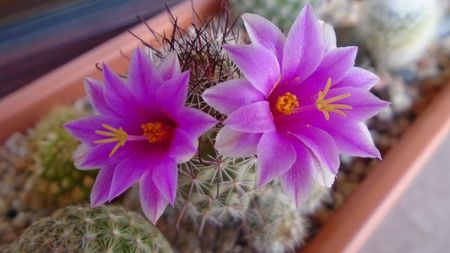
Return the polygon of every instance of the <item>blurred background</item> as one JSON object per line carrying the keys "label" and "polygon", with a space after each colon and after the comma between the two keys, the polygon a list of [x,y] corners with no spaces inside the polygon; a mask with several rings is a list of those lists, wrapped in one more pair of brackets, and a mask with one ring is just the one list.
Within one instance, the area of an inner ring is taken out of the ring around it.
{"label": "blurred background", "polygon": [[166,5],[172,6],[181,0],[42,0],[0,0],[0,95],[2,97],[28,83],[58,66],[67,62],[77,56],[140,22],[137,16],[148,18],[159,13],[164,10]]}

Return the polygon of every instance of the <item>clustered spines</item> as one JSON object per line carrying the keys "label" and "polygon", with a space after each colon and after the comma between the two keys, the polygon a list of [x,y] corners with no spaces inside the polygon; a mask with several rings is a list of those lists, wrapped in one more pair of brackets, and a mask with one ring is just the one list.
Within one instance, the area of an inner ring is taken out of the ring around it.
{"label": "clustered spines", "polygon": [[295,249],[302,244],[307,235],[307,225],[304,217],[304,213],[297,209],[283,193],[280,186],[274,183],[269,190],[267,187],[256,196],[247,215],[247,224],[249,227],[248,239],[252,242],[252,247],[258,252],[284,253],[289,252],[294,252]]}
{"label": "clustered spines", "polygon": [[255,192],[247,205],[247,209],[239,220],[226,220],[220,224],[212,222],[206,222],[203,225],[203,233],[198,234],[199,224],[193,219],[184,219],[178,222],[177,230],[173,229],[175,222],[173,218],[176,214],[175,210],[167,211],[165,215],[158,224],[158,226],[175,248],[183,252],[192,253],[233,252],[260,252],[277,253],[294,252],[294,249],[302,244],[307,235],[307,226],[303,211],[296,209],[295,207],[282,192],[280,186],[276,183],[270,186],[261,191]]}
{"label": "clustered spines", "polygon": [[39,220],[26,230],[23,233],[19,238],[10,245],[9,252],[95,252],[120,252],[167,253],[172,252],[171,247],[157,229],[152,226],[149,222],[139,215],[133,212],[128,211],[121,207],[115,206],[105,206],[93,209],[86,206],[70,206],[57,211],[50,217]]}
{"label": "clustered spines", "polygon": [[36,127],[32,145],[35,150],[35,154],[33,158],[33,164],[32,187],[35,191],[34,197],[40,197],[40,204],[47,208],[56,208],[88,200],[91,187],[92,187],[96,173],[95,171],[80,171],[75,168],[72,157],[74,151],[79,143],[62,126],[68,121],[85,115],[89,112],[87,108],[75,107],[61,107],[51,112],[38,123]]}
{"label": "clustered spines", "polygon": [[239,31],[235,27],[236,20],[232,20],[226,9],[222,9],[222,14],[204,20],[195,13],[195,18],[193,26],[186,30],[178,26],[176,19],[169,10],[169,15],[174,28],[168,33],[158,34],[149,27],[148,27],[158,41],[161,41],[161,49],[156,49],[144,41],[141,40],[155,58],[163,58],[169,53],[175,51],[178,57],[182,71],[190,70],[190,79],[188,92],[187,105],[194,108],[199,109],[212,115],[219,119],[223,119],[224,116],[204,102],[201,96],[204,90],[221,82],[233,79],[240,78],[242,74],[223,49],[223,45],[228,44],[237,44],[241,43],[243,39]]}
{"label": "clustered spines", "polygon": [[255,170],[256,162],[255,158],[242,158],[238,159],[230,158],[226,158],[216,155],[207,155],[206,158],[200,158],[198,155],[190,161],[181,166],[179,176],[179,181],[178,202],[181,207],[180,219],[187,217],[194,219],[200,226],[200,233],[205,222],[210,222],[214,224],[221,225],[225,222],[229,221],[242,220],[248,207],[248,204],[255,190],[255,185],[256,177]]}

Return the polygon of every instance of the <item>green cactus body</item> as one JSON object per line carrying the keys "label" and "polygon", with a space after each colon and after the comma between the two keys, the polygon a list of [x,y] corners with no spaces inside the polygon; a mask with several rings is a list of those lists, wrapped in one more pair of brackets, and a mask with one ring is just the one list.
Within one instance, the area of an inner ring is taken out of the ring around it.
{"label": "green cactus body", "polygon": [[200,224],[200,233],[206,222],[211,222],[220,226],[225,222],[241,220],[244,217],[250,201],[255,191],[255,184],[256,174],[255,172],[256,158],[247,158],[235,159],[209,155],[203,159],[198,156],[187,163],[182,165],[180,172],[179,180],[178,203],[182,210],[181,214],[193,219]]}
{"label": "green cactus body", "polygon": [[146,220],[138,214],[128,211],[121,207],[113,206],[105,206],[93,209],[87,206],[69,206],[55,212],[52,216],[39,220],[33,224],[20,235],[9,247],[7,252],[21,253],[38,252],[46,253],[49,252],[74,252],[97,253],[101,252],[122,253],[169,253],[173,251],[170,246],[163,236]]}
{"label": "green cactus body", "polygon": [[32,197],[36,207],[57,208],[88,200],[91,188],[95,179],[96,171],[81,171],[76,169],[72,157],[79,143],[63,127],[64,123],[84,115],[87,113],[85,108],[69,107],[62,107],[53,111],[38,123],[35,129],[33,144],[35,150],[32,180],[33,188],[35,191]]}

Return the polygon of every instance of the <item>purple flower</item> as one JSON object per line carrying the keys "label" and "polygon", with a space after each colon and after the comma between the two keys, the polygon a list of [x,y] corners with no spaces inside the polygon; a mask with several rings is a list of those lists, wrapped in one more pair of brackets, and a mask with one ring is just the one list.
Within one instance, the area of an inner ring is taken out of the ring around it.
{"label": "purple flower", "polygon": [[329,186],[338,170],[340,162],[338,154],[366,157],[380,157],[380,153],[374,145],[368,130],[363,121],[373,116],[388,104],[372,95],[369,90],[378,80],[377,76],[354,65],[357,47],[336,47],[336,40],[333,28],[316,19],[310,6],[306,6],[295,20],[286,38],[275,25],[262,17],[252,14],[244,14],[243,19],[252,44],[248,45],[226,45],[225,49],[230,57],[241,70],[245,78],[225,82],[206,90],[203,95],[204,100],[219,111],[227,115],[224,126],[218,134],[215,146],[222,155],[237,157],[258,155],[258,183],[260,187],[274,179],[279,178],[284,190],[298,205],[316,180]]}
{"label": "purple flower", "polygon": [[101,168],[91,193],[91,205],[94,207],[110,201],[118,196],[139,180],[140,186],[140,201],[145,215],[154,223],[158,220],[168,203],[174,204],[176,194],[178,173],[177,164],[188,161],[197,151],[199,137],[216,123],[215,119],[205,113],[185,106],[189,77],[189,71],[181,73],[177,56],[173,53],[167,56],[157,69],[142,50],[138,48],[132,57],[127,84],[105,65],[103,66],[104,74],[104,85],[95,80],[87,79],[85,87],[91,102],[97,114],[70,122],[65,125],[66,129],[82,143],[73,156],[78,169]]}

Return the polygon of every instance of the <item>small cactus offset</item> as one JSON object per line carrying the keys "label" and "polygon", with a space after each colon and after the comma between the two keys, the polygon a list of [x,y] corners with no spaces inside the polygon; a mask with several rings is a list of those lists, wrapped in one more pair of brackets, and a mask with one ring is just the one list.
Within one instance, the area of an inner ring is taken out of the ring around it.
{"label": "small cactus offset", "polygon": [[89,253],[108,252],[127,253],[171,253],[172,249],[163,236],[146,220],[138,214],[128,211],[121,207],[113,206],[105,206],[94,209],[86,206],[70,206],[57,211],[50,217],[41,219],[33,224],[18,238],[9,246],[7,252],[16,253],[41,252],[41,253],[54,252],[61,252],[74,253],[78,252]]}
{"label": "small cactus offset", "polygon": [[[247,215],[247,220],[249,228],[249,233],[248,237],[255,252],[264,252],[279,253],[294,252],[296,248],[303,244],[303,242],[307,235],[307,225],[304,216],[305,214],[296,208],[282,192],[279,186],[273,186],[272,189],[267,189],[259,194],[252,203],[252,206]],[[321,199],[314,200],[320,202]]]}
{"label": "small cactus offset", "polygon": [[70,107],[62,107],[55,110],[50,113],[37,124],[33,140],[35,150],[32,180],[33,189],[35,193],[31,198],[37,198],[32,202],[41,205],[46,208],[56,209],[71,204],[87,201],[96,175],[95,171],[81,171],[76,169],[72,157],[75,150],[80,143],[70,135],[63,127],[64,123],[75,118],[85,115],[88,113],[86,108],[82,107],[80,102],[80,106]]}

